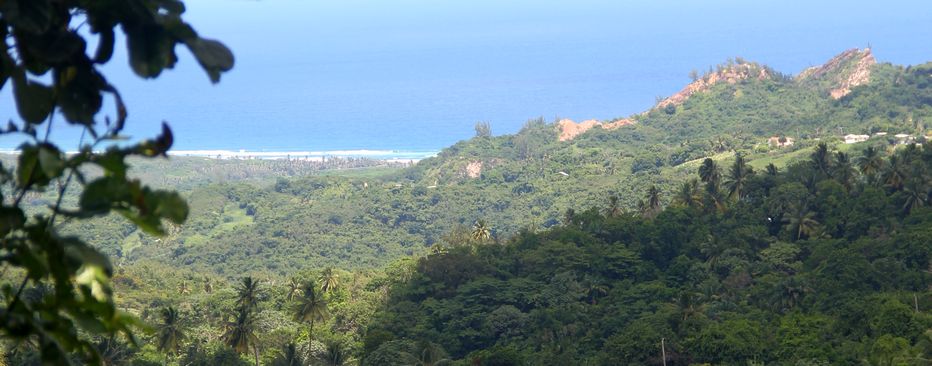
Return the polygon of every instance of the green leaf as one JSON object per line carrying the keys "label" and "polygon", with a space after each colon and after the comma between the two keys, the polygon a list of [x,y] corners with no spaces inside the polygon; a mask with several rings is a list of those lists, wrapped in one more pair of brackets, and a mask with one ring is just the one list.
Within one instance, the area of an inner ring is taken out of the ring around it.
{"label": "green leaf", "polygon": [[184,222],[188,216],[189,210],[187,203],[177,192],[165,191],[154,191],[150,196],[150,200],[154,203],[154,207],[152,214],[160,218],[164,218],[176,224],[180,224]]}
{"label": "green leaf", "polygon": [[100,30],[100,35],[97,49],[94,60],[97,63],[102,64],[108,62],[112,56],[114,48],[115,40],[114,32],[112,28],[106,27]]}
{"label": "green leaf", "polygon": [[130,64],[135,73],[141,77],[148,78],[153,78],[158,76],[164,69],[173,67],[177,59],[173,49],[175,44],[164,28],[156,25],[149,25],[136,28],[127,28],[127,46],[129,53]]}
{"label": "green leaf", "polygon": [[24,121],[34,124],[38,124],[44,121],[52,111],[54,104],[54,96],[52,88],[28,79],[23,71],[13,76],[13,90],[18,112]]}
{"label": "green leaf", "polygon": [[39,147],[38,154],[38,158],[39,164],[45,176],[50,179],[60,176],[64,169],[65,165],[61,151],[53,145],[49,144],[44,144]]}
{"label": "green leaf", "polygon": [[186,40],[186,44],[192,52],[200,64],[207,72],[212,82],[215,83],[219,82],[221,73],[231,70],[234,65],[234,57],[231,51],[224,45],[218,41],[201,38],[195,38]]}
{"label": "green leaf", "polygon": [[24,144],[20,148],[21,153],[20,154],[16,169],[16,174],[17,184],[21,187],[26,187],[34,183],[41,185],[43,185],[48,182],[39,166],[38,153],[39,149],[37,146]]}
{"label": "green leaf", "polygon": [[123,178],[108,176],[94,180],[86,185],[79,201],[81,209],[94,214],[106,214],[117,203],[130,201],[131,196],[127,181]]}
{"label": "green leaf", "polygon": [[19,207],[0,207],[0,237],[6,236],[11,231],[22,227],[26,220],[24,213]]}

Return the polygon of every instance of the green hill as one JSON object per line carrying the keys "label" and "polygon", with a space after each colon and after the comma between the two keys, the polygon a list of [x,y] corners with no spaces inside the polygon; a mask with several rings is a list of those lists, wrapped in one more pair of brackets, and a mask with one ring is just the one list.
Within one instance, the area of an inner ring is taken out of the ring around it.
{"label": "green hill", "polygon": [[[817,142],[826,142],[833,149],[856,152],[871,144],[892,151],[897,133],[907,133],[923,141],[927,123],[932,116],[931,64],[909,67],[874,63],[869,51],[852,50],[795,78],[738,58],[717,66],[678,93],[644,113],[604,123],[561,142],[564,126],[576,124],[565,121],[530,120],[516,135],[474,137],[445,149],[437,156],[406,169],[365,170],[278,174],[278,181],[237,179],[241,176],[225,172],[227,179],[193,180],[183,189],[193,209],[189,222],[158,242],[121,229],[125,226],[119,218],[107,219],[79,230],[99,233],[101,247],[126,262],[152,261],[223,274],[270,271],[282,274],[310,266],[334,265],[345,268],[377,268],[398,257],[425,252],[448,233],[483,218],[491,227],[493,236],[502,240],[526,227],[545,228],[559,224],[568,208],[601,207],[614,195],[621,210],[637,213],[650,185],[660,188],[662,202],[668,203],[679,182],[696,172],[700,160],[708,156],[727,164],[736,151],[744,153],[757,169],[774,162],[779,168],[808,154]],[[185,168],[167,166],[148,170],[150,178],[165,170],[203,177],[213,164],[237,164],[232,162],[174,159]],[[843,145],[840,133],[888,133],[861,144]],[[851,89],[837,100],[831,93],[842,85]],[[851,74],[860,74],[859,86],[851,86]],[[780,139],[793,141],[792,146],[774,146]]]}

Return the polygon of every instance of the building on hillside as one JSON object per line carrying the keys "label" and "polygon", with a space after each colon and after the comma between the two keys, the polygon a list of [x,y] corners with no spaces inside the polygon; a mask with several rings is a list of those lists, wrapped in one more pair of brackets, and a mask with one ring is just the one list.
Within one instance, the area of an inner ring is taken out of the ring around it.
{"label": "building on hillside", "polygon": [[789,137],[781,136],[773,136],[768,139],[768,143],[773,147],[788,147],[794,145],[794,139]]}
{"label": "building on hillside", "polygon": [[889,133],[885,132],[876,132],[872,135],[875,136],[885,136]]}
{"label": "building on hillside", "polygon": [[899,134],[894,135],[894,136],[896,140],[896,144],[906,144],[914,141],[915,139],[914,137],[908,134],[901,134],[903,133]]}
{"label": "building on hillside", "polygon": [[869,139],[871,137],[868,135],[861,135],[849,134],[844,136],[844,140],[846,144],[851,144],[856,143],[863,142]]}

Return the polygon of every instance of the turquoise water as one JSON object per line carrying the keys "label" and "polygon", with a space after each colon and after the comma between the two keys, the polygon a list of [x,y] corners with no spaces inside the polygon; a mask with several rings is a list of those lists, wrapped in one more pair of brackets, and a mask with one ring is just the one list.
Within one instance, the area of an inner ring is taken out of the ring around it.
{"label": "turquoise water", "polygon": [[[386,150],[401,154],[428,153],[471,136],[476,121],[489,121],[495,134],[516,132],[528,118],[608,119],[637,113],[651,106],[657,96],[670,95],[687,83],[690,69],[704,70],[734,55],[768,64],[783,72],[793,73],[822,62],[847,48],[872,46],[878,60],[910,65],[932,60],[932,10],[923,1],[807,1],[753,2],[732,0],[631,2],[625,1],[519,1],[353,0],[329,1],[306,0],[189,0],[187,18],[205,36],[222,39],[236,53],[237,67],[214,87],[183,48],[178,49],[181,60],[177,68],[152,81],[139,80],[129,72],[124,55],[118,55],[105,70],[122,92],[130,108],[129,134],[138,138],[156,134],[163,119],[175,129],[177,150],[287,151]],[[0,93],[0,119],[16,118],[8,89]],[[76,144],[78,132],[56,129],[53,138],[67,146]],[[1,137],[0,148],[13,148],[20,142],[12,137]]]}

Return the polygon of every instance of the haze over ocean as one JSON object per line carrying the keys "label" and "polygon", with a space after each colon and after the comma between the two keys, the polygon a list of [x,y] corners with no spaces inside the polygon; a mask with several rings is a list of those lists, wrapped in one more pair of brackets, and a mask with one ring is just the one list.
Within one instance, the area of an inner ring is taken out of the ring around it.
{"label": "haze over ocean", "polygon": [[[190,0],[186,16],[203,36],[220,39],[234,50],[237,67],[218,84],[212,86],[186,50],[179,47],[179,65],[154,81],[139,80],[128,68],[125,53],[118,53],[104,70],[124,96],[130,111],[127,133],[135,137],[155,136],[163,119],[169,122],[175,132],[176,150],[320,151],[358,149],[432,151],[472,136],[476,121],[490,121],[495,134],[516,132],[527,119],[543,115],[548,121],[557,116],[579,120],[623,117],[650,108],[656,96],[673,94],[688,82],[691,69],[702,71],[735,55],[767,64],[787,74],[821,63],[847,48],[872,46],[878,61],[912,65],[932,60],[928,40],[932,38],[932,9],[923,1],[782,1],[752,2],[735,0],[630,2],[613,0],[544,1],[538,0],[503,1],[365,0],[318,1],[300,0]],[[17,118],[8,86],[0,94],[0,119]],[[78,131],[57,128],[53,137],[65,147],[76,146]],[[0,148],[11,149],[20,143],[14,137],[3,136]]]}

